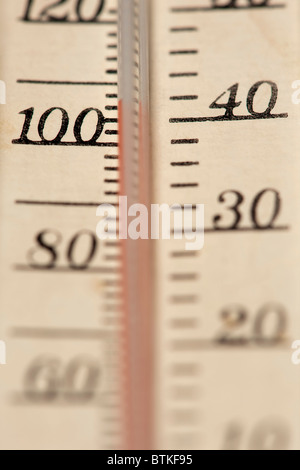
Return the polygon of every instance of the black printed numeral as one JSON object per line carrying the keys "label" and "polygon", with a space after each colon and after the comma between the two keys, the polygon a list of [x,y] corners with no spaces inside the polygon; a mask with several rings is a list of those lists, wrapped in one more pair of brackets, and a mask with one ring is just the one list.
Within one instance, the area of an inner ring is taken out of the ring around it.
{"label": "black printed numeral", "polygon": [[59,357],[45,355],[37,358],[31,363],[26,371],[24,378],[24,394],[26,398],[32,402],[39,403],[51,403],[60,399],[73,403],[84,403],[93,399],[99,386],[101,375],[101,369],[99,365],[99,361],[86,356],[77,356],[65,365]]}
{"label": "black printed numeral", "polygon": [[[91,3],[90,0],[77,0],[74,4],[68,0],[62,0],[50,1],[46,7],[42,5],[39,7],[39,0],[27,0],[23,17],[23,21],[58,22],[69,22],[71,17],[74,17],[75,21],[80,22],[97,22],[105,6],[105,0],[98,0],[95,10],[91,16],[85,15],[85,9]],[[64,13],[55,13],[53,12],[63,6],[66,6]]]}
{"label": "black printed numeral", "polygon": [[[268,188],[259,192],[252,201],[250,207],[250,217],[253,229],[262,230],[273,229],[281,209],[281,200],[279,192],[272,188]],[[228,226],[219,224],[225,216],[220,214],[213,217],[214,230],[239,230],[243,217],[241,210],[241,207],[245,200],[243,194],[235,190],[226,190],[220,194],[218,201],[223,204],[227,202],[230,197],[233,201],[226,209],[232,213],[233,219],[232,223]],[[260,209],[263,204],[265,199],[267,200],[268,195],[268,205],[271,205],[269,210],[267,212],[264,203],[264,217],[267,219],[263,221],[261,219]]]}
{"label": "black printed numeral", "polygon": [[[278,117],[287,117],[287,114],[271,114],[277,102],[278,94],[278,87],[274,81],[257,81],[250,89],[247,96],[246,103],[247,109],[249,113],[249,118],[266,119]],[[234,114],[234,109],[239,107],[242,103],[242,101],[236,101],[239,86],[238,82],[220,95],[216,99],[209,107],[212,109],[220,109],[224,108],[226,110],[224,115],[218,117],[224,120],[230,120],[247,119],[247,116],[238,116]],[[264,84],[270,87],[270,96],[269,101],[264,110],[260,112],[255,109],[255,105],[254,103],[257,92]],[[222,99],[227,92],[229,92],[229,97],[227,103],[221,103],[218,101]]]}
{"label": "black printed numeral", "polygon": [[[51,108],[44,112],[39,121],[37,129],[40,139],[38,142],[30,140],[28,136],[31,126],[34,113],[34,107],[22,111],[18,114],[24,114],[25,116],[24,122],[20,137],[12,141],[15,144],[33,144],[56,145],[70,145],[74,144],[91,146],[97,144],[97,141],[101,135],[105,124],[105,119],[101,111],[95,108],[88,108],[82,111],[78,116],[75,122],[73,129],[75,140],[75,142],[62,142],[63,137],[66,135],[69,127],[69,115],[65,109],[58,107]],[[97,122],[95,131],[92,137],[85,141],[82,136],[82,128],[85,118],[90,113],[97,113]],[[45,136],[45,130],[48,119],[56,110],[60,116],[57,120],[57,133],[55,137],[51,139],[47,139]]]}
{"label": "black printed numeral", "polygon": [[[222,330],[218,335],[217,340],[218,343],[229,345],[244,345],[249,343],[253,343],[259,345],[273,345],[282,342],[285,338],[287,327],[287,315],[284,308],[280,304],[270,303],[263,306],[254,316],[254,319],[251,325],[248,311],[243,306],[237,305],[232,305],[223,309],[220,316],[223,325]],[[245,335],[242,331],[250,323],[250,331]]]}
{"label": "black printed numeral", "polygon": [[[195,123],[231,121],[258,120],[262,120],[284,118],[288,118],[288,113],[274,113],[272,112],[277,103],[278,95],[278,87],[275,82],[267,80],[262,80],[253,84],[249,90],[245,102],[246,108],[248,112],[244,115],[240,115],[236,113],[236,109],[240,107],[243,102],[244,101],[238,100],[239,84],[237,83],[231,86],[214,100],[209,106],[210,109],[225,109],[225,113],[220,115],[212,116],[186,117],[173,117],[169,119],[169,122],[174,124],[183,123]],[[229,93],[227,101],[223,98]],[[262,110],[258,109],[258,106],[262,106]],[[260,96],[257,96],[258,92]]]}
{"label": "black printed numeral", "polygon": [[226,428],[222,450],[242,450],[243,448],[249,450],[288,450],[290,446],[292,438],[291,427],[285,420],[277,416],[271,416],[263,419],[254,425],[253,428],[247,429],[246,424],[241,421],[233,421],[228,424]]}
{"label": "black printed numeral", "polygon": [[35,269],[55,269],[62,256],[62,254],[69,269],[78,270],[87,270],[94,259],[97,252],[98,242],[97,238],[91,231],[83,230],[77,233],[67,242],[67,246],[63,253],[60,247],[62,240],[62,235],[55,230],[44,230],[36,235],[36,246],[30,249],[28,256],[28,260],[29,266]]}

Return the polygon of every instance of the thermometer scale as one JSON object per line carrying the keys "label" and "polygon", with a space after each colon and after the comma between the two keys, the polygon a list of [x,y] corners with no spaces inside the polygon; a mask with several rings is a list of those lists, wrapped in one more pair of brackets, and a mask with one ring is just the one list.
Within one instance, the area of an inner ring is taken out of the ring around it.
{"label": "thermometer scale", "polygon": [[[299,332],[299,209],[298,108],[292,101],[292,83],[298,78],[299,6],[290,0],[192,0],[139,1],[92,0],[70,1],[29,0],[22,2],[1,3],[1,78],[7,86],[6,104],[1,106],[1,337],[7,345],[7,365],[1,368],[2,449],[47,449],[291,449],[299,449],[299,373],[291,361],[291,346]],[[197,204],[205,205],[205,243],[202,250],[185,250],[185,240],[152,240],[145,243],[97,238],[97,206],[106,203],[118,208],[119,196],[127,196],[130,203],[191,205],[193,213]],[[133,126],[137,130],[131,143],[128,137]]]}

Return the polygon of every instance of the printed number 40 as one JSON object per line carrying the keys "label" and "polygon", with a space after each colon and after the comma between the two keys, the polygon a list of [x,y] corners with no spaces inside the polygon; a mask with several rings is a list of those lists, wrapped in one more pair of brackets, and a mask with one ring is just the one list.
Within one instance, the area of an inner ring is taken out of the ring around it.
{"label": "printed number 40", "polygon": [[[275,106],[277,101],[278,93],[278,88],[275,82],[269,81],[258,81],[251,87],[248,93],[247,98],[246,104],[249,114],[255,118],[267,118],[272,117],[271,112]],[[239,118],[235,116],[233,110],[241,105],[243,101],[236,101],[239,84],[237,83],[228,88],[228,90],[230,93],[227,103],[221,103],[217,102],[228,92],[224,92],[219,96],[216,99],[210,106],[211,109],[220,109],[224,108],[226,111],[222,119],[230,120]],[[271,96],[268,105],[264,111],[260,112],[254,110],[254,99],[259,89],[265,84],[270,86],[271,90]]]}

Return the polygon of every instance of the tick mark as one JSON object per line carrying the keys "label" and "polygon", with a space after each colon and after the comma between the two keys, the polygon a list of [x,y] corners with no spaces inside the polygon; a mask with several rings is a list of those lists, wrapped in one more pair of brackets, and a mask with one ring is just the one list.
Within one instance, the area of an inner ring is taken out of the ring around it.
{"label": "tick mark", "polygon": [[171,166],[180,166],[178,167],[186,166],[190,166],[199,165],[199,162],[197,161],[194,162],[190,161],[186,161],[182,162],[171,162]]}
{"label": "tick mark", "polygon": [[171,140],[171,142],[172,145],[189,144],[197,144],[199,143],[199,139],[175,139]]}
{"label": "tick mark", "polygon": [[179,72],[177,73],[170,73],[169,76],[171,78],[175,78],[190,77],[194,77],[198,76],[198,72]]}
{"label": "tick mark", "polygon": [[196,27],[173,27],[171,29],[170,27],[170,31],[173,33],[182,32],[194,32],[198,31],[198,28]]}
{"label": "tick mark", "polygon": [[181,101],[196,100],[198,99],[198,95],[179,95],[177,96],[172,96],[171,95],[170,100],[177,101]]}
{"label": "tick mark", "polygon": [[173,50],[168,53],[171,55],[193,55],[198,54],[199,51],[195,49],[190,49],[192,50]]}

